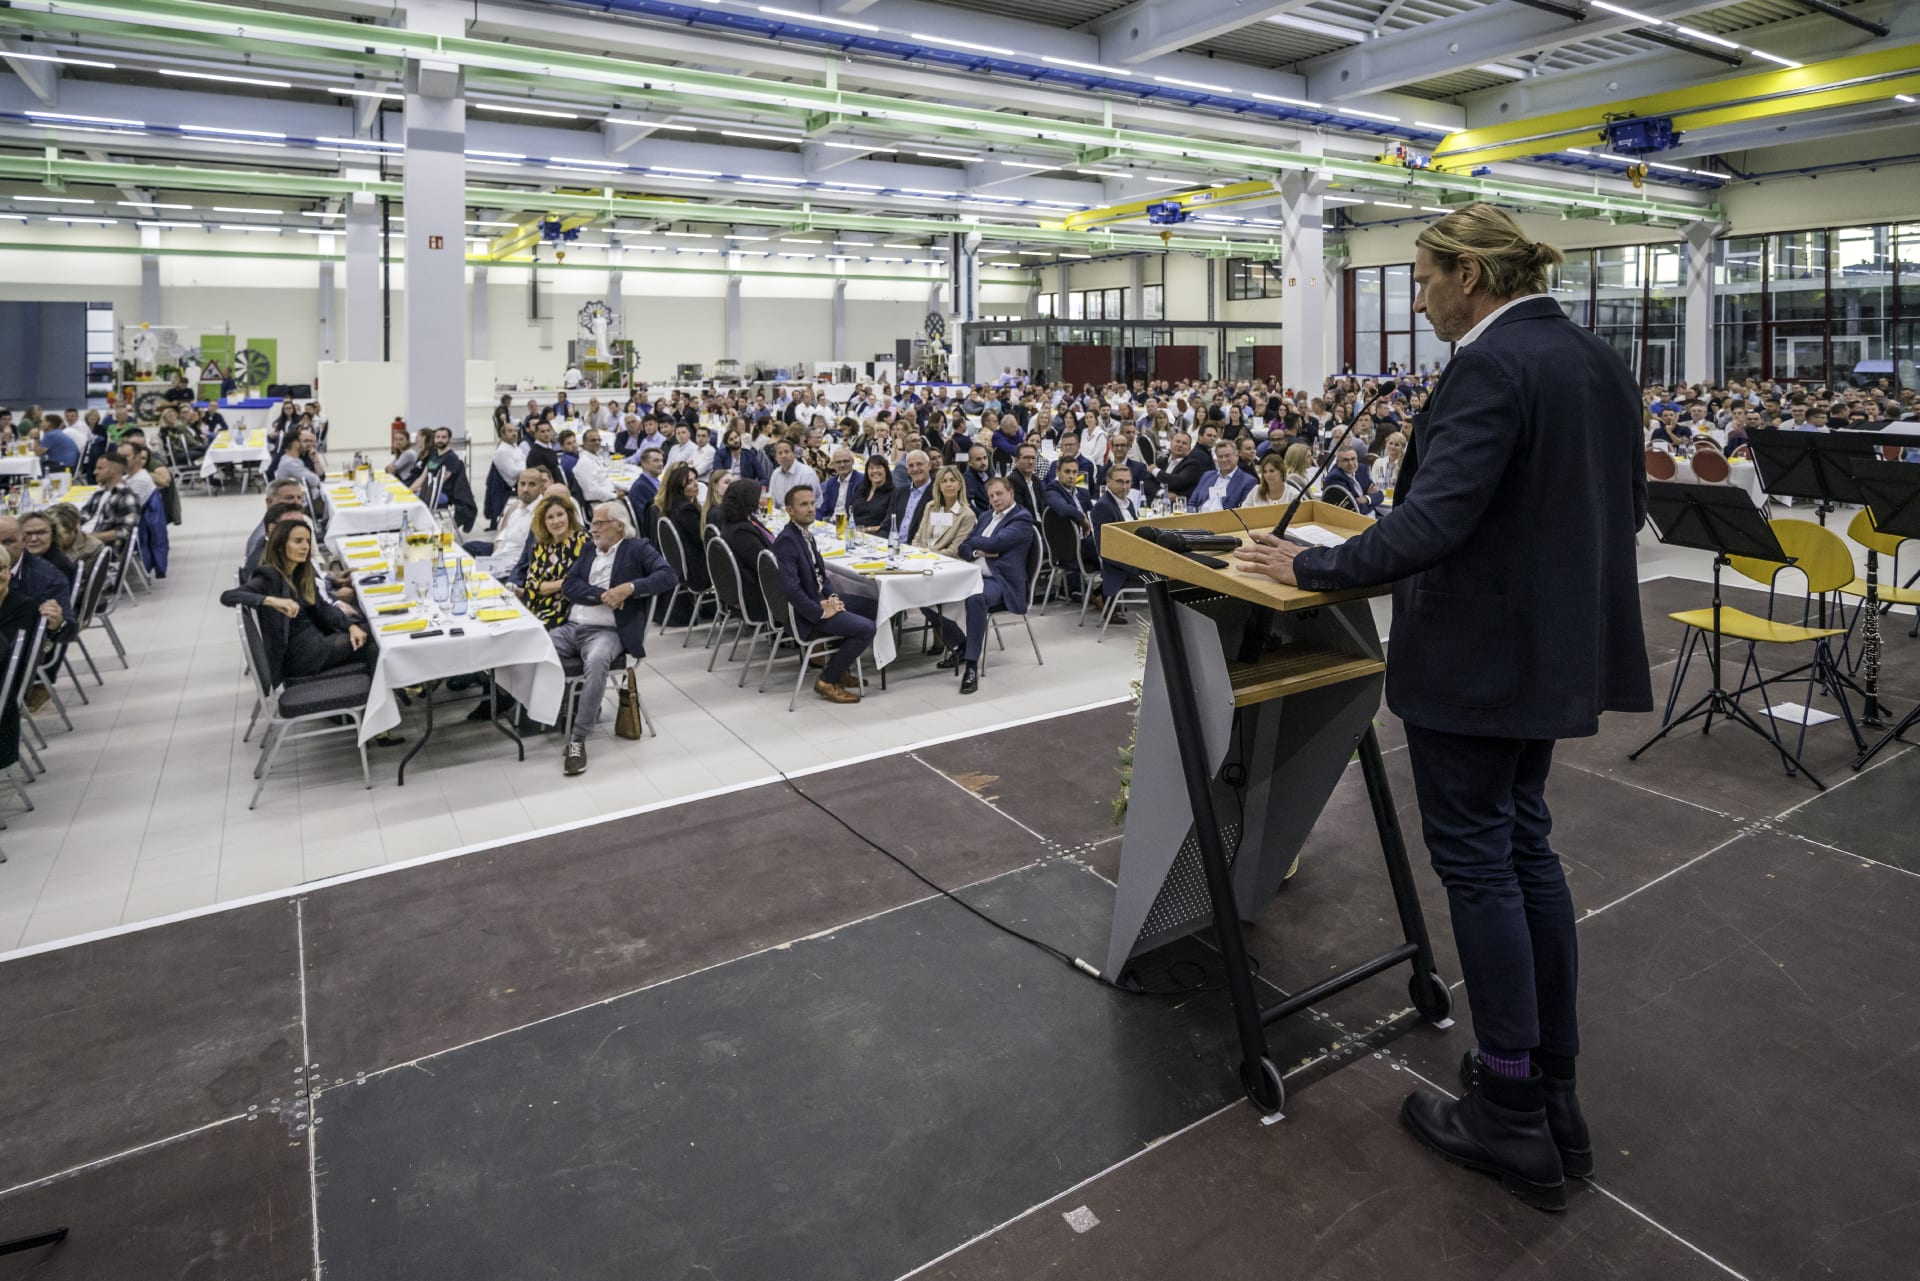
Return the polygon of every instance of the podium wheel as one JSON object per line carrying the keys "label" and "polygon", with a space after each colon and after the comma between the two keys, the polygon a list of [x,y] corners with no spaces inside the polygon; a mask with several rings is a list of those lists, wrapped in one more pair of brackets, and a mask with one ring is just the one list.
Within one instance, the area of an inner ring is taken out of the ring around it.
{"label": "podium wheel", "polygon": [[1451,990],[1443,979],[1435,971],[1423,976],[1416,973],[1409,979],[1409,992],[1410,998],[1417,1011],[1430,1022],[1438,1023],[1451,1018],[1452,1006]]}
{"label": "podium wheel", "polygon": [[1258,1072],[1250,1072],[1246,1063],[1242,1062],[1241,1075],[1243,1087],[1250,1101],[1265,1116],[1281,1111],[1285,1101],[1285,1088],[1281,1074],[1271,1060],[1263,1057],[1259,1062]]}

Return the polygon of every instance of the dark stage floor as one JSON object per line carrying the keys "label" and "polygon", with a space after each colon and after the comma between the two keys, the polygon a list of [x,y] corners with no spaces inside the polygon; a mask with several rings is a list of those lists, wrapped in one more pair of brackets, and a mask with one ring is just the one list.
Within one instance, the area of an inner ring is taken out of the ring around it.
{"label": "dark stage floor", "polygon": [[[1611,717],[1598,738],[1562,744],[1549,795],[1583,923],[1584,1101],[1597,1140],[1599,1180],[1550,1217],[1427,1155],[1398,1128],[1398,1099],[1422,1078],[1446,1087],[1470,1035],[1414,1023],[1396,971],[1274,1031],[1275,1059],[1293,1069],[1285,1120],[1265,1125],[1239,1097],[1224,997],[1151,998],[1112,993],[947,902],[782,787],[764,787],[9,962],[0,979],[0,1239],[64,1223],[73,1236],[56,1249],[0,1258],[0,1277],[313,1281],[1007,1278],[1861,1278],[1912,1276],[1920,1254],[1920,841],[1920,752],[1896,744],[1857,776],[1843,725],[1813,728],[1806,757],[1831,790],[1785,777],[1765,746],[1717,727],[1624,760],[1655,718]],[[1119,842],[1109,814],[1131,709],[1112,706],[803,779],[807,792],[988,914],[1078,956],[1103,956]],[[1289,886],[1247,935],[1268,981],[1298,989],[1393,941],[1396,926],[1357,769],[1348,771]],[[1397,723],[1381,735],[1445,974],[1458,977],[1442,898],[1425,867]],[[1656,683],[1664,690],[1679,638],[1664,613],[1704,601],[1704,587],[1666,579],[1644,586]],[[1920,643],[1890,627],[1882,688],[1900,713],[1920,695]],[[1157,957],[1204,966],[1213,954],[1194,940]]]}

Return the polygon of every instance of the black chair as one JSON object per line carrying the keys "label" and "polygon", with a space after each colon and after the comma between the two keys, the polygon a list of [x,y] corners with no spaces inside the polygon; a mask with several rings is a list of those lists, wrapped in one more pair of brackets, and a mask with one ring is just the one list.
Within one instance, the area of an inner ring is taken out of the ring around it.
{"label": "black chair", "polygon": [[[1035,607],[1042,555],[1041,539],[1036,536],[1030,542],[1027,555],[1029,582],[1027,605],[1025,612],[1015,613],[1004,608],[989,611],[988,618],[997,646],[1004,652],[1005,646],[1001,633],[1001,623],[1004,618],[1010,623],[1016,620],[1024,627],[1035,652],[1037,664],[1045,665],[1031,622]],[[979,669],[983,674],[986,668],[986,650],[983,644]]]}
{"label": "black chair", "polygon": [[48,746],[47,740],[26,705],[26,698],[39,672],[39,660],[46,646],[47,620],[40,616],[31,630],[22,632],[28,639],[23,658],[24,671],[11,690],[20,732],[18,738],[21,766],[30,783],[36,775],[47,773],[46,767],[35,749],[34,739],[42,749]]}
{"label": "black chair", "polygon": [[[3,670],[0,674],[0,706],[5,706],[6,699],[18,699],[30,662],[29,655],[30,634],[24,630],[16,633]],[[6,781],[30,812],[35,808],[32,799],[11,773],[5,773]],[[20,770],[29,782],[34,776],[26,768],[23,756]],[[0,862],[5,860],[4,852],[0,850]]]}
{"label": "black chair", "polygon": [[98,684],[103,686],[104,682],[85,644],[84,633],[99,621],[120,654],[123,668],[127,666],[124,649],[120,646],[110,621],[99,613],[109,588],[113,572],[111,551],[104,551],[82,565],[74,596],[76,635],[74,642]]}
{"label": "black chair", "polygon": [[745,611],[740,570],[730,549],[719,536],[711,536],[706,540],[705,554],[709,575],[718,605],[702,645],[712,649],[707,670],[712,672],[729,625],[735,629],[735,639],[729,654],[729,662],[736,653],[740,637],[749,624]]}
{"label": "black chair", "polygon": [[1090,569],[1083,554],[1079,530],[1068,520],[1050,508],[1043,511],[1041,517],[1041,532],[1053,571],[1048,577],[1047,590],[1041,598],[1040,607],[1042,613],[1061,587],[1066,587],[1069,601],[1074,599],[1066,567],[1073,567],[1078,571],[1081,581],[1080,598],[1084,617],[1085,602],[1089,600],[1099,572],[1097,564]]}
{"label": "black chair", "polygon": [[1324,486],[1319,501],[1348,510],[1357,511],[1357,503],[1351,491],[1342,486]]}
{"label": "black chair", "polygon": [[669,626],[678,601],[684,597],[690,602],[682,648],[690,643],[693,628],[704,605],[716,599],[712,585],[702,590],[689,586],[690,561],[678,528],[671,521],[663,520],[656,523],[656,545],[676,576],[676,584],[667,597],[660,625],[662,632]]}
{"label": "black chair", "polygon": [[[254,809],[280,748],[287,742],[351,730],[355,735],[366,788],[372,787],[365,746],[358,738],[364,711],[371,692],[372,678],[362,670],[322,674],[290,683],[272,684],[269,659],[256,613],[251,607],[241,606],[243,634],[255,685],[269,718],[262,739],[260,758],[253,773],[257,783],[248,808]],[[315,728],[294,732],[292,727],[306,723]]]}

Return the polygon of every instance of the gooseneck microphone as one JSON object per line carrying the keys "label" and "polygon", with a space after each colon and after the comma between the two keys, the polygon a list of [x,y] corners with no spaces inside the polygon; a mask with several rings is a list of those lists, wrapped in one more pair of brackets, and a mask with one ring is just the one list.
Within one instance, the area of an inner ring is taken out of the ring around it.
{"label": "gooseneck microphone", "polygon": [[1301,503],[1332,465],[1340,449],[1351,435],[1360,416],[1370,416],[1374,407],[1384,400],[1390,399],[1395,392],[1390,392],[1376,397],[1357,413],[1338,438],[1322,463],[1284,511],[1282,517],[1271,532],[1275,539],[1283,538]]}

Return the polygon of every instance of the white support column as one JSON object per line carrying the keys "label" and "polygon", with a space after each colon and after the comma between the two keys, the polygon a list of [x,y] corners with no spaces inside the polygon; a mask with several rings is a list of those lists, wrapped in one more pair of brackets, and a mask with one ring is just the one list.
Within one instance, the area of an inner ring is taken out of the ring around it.
{"label": "white support column", "polygon": [[[336,319],[336,264],[330,259],[319,263],[318,282],[318,316],[319,328],[318,359],[323,362],[335,361]],[[326,236],[317,238],[326,254],[334,252],[334,237]]]}
{"label": "white support column", "polygon": [[1715,237],[1727,228],[1725,223],[1704,220],[1687,224],[1683,229],[1687,279],[1683,328],[1683,360],[1679,376],[1690,382],[1704,382],[1714,377],[1712,350],[1713,261]]}
{"label": "white support column", "polygon": [[832,322],[831,359],[838,362],[848,360],[847,291],[847,281],[843,278],[835,281],[832,298]]}
{"label": "white support column", "polygon": [[[154,325],[162,324],[160,261],[157,253],[143,252],[140,261],[141,266],[140,323]],[[139,229],[142,251],[156,250],[159,246],[159,228],[144,227]]]}
{"label": "white support column", "polygon": [[1124,314],[1128,320],[1137,320],[1143,318],[1143,300],[1145,255],[1136,255],[1128,261],[1130,269],[1128,291]]}
{"label": "white support column", "polygon": [[477,361],[490,360],[488,267],[481,265],[473,268],[469,296],[469,339],[470,359]]}
{"label": "white support column", "polygon": [[[347,362],[376,362],[383,359],[383,328],[380,265],[381,251],[381,231],[378,199],[369,193],[355,193],[345,204],[345,298],[344,351]],[[346,178],[373,178],[374,171],[347,171]]]}
{"label": "white support column", "polygon": [[1314,171],[1289,171],[1281,175],[1282,267],[1284,275],[1281,298],[1282,384],[1315,395],[1322,387],[1329,368],[1324,337],[1327,330],[1325,240],[1323,228],[1323,195],[1327,184],[1324,176]]}
{"label": "white support column", "polygon": [[727,359],[744,361],[741,314],[742,278],[731,274],[727,279],[724,312],[724,354]]}
{"label": "white support column", "polygon": [[616,321],[623,321],[624,301],[624,273],[623,268],[624,250],[619,244],[613,244],[607,251],[609,275],[605,302]]}
{"label": "white support column", "polygon": [[[409,62],[405,75],[405,208],[407,421],[422,427],[449,426],[463,436],[465,419],[465,365],[468,351],[465,264],[465,106],[458,66],[423,57]],[[470,6],[443,0],[406,0],[408,30],[433,36],[463,36]]]}

